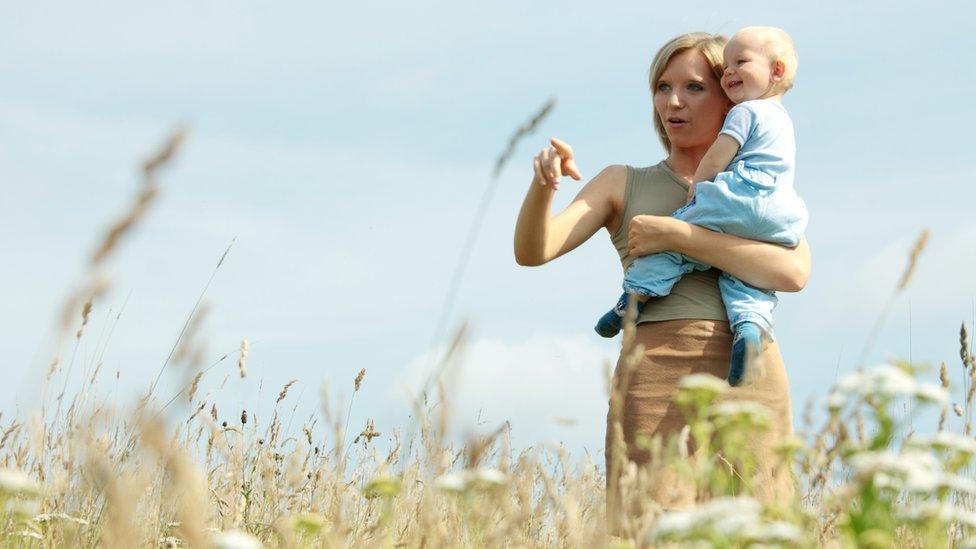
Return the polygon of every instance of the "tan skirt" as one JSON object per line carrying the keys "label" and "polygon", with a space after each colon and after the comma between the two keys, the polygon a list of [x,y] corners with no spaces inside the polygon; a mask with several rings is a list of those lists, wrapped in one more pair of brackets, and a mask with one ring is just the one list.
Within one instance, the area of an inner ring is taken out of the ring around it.
{"label": "tan skirt", "polygon": [[[623,396],[622,427],[628,458],[638,464],[648,464],[650,452],[634,445],[637,436],[644,435],[650,438],[659,435],[666,441],[668,436],[679,433],[686,424],[682,411],[674,400],[680,379],[688,374],[707,373],[723,379],[727,378],[731,349],[732,335],[727,322],[710,320],[674,320],[642,323],[637,326],[636,343],[644,345],[644,359],[630,374],[627,386],[621,388]],[[762,435],[751,440],[749,449],[755,458],[756,474],[750,482],[754,496],[765,501],[791,499],[796,492],[790,467],[781,467],[774,445],[793,434],[792,408],[787,377],[777,343],[773,342],[765,346],[758,362],[760,367],[748,372],[740,387],[730,387],[720,400],[751,400],[766,406],[772,413],[772,427]],[[651,498],[666,509],[691,506],[695,501],[695,490],[670,470],[658,468],[651,471],[657,478],[652,487]],[[607,472],[612,458],[612,420],[608,412],[606,446]],[[623,361],[621,356],[614,377],[618,379]]]}

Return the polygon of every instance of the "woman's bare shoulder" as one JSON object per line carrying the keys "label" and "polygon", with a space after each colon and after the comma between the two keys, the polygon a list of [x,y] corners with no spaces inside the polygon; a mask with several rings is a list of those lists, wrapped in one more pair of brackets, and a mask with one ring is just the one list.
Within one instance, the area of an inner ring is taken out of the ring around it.
{"label": "woman's bare shoulder", "polygon": [[603,168],[594,179],[598,178],[602,178],[610,184],[616,184],[625,183],[629,166],[622,164],[610,164]]}
{"label": "woman's bare shoulder", "polygon": [[585,190],[587,194],[599,194],[613,201],[616,199],[622,200],[624,195],[628,174],[628,166],[620,164],[612,164],[605,167],[585,185],[581,191],[583,195]]}

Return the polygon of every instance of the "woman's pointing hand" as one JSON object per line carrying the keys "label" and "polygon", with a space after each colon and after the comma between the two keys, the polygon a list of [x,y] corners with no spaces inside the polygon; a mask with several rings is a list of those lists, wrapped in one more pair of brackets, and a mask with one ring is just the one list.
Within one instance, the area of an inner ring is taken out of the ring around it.
{"label": "woman's pointing hand", "polygon": [[568,175],[578,181],[582,177],[576,165],[573,151],[569,144],[554,137],[550,141],[551,146],[544,149],[535,157],[533,162],[536,178],[542,186],[552,185],[553,189],[559,189],[559,179],[564,175]]}

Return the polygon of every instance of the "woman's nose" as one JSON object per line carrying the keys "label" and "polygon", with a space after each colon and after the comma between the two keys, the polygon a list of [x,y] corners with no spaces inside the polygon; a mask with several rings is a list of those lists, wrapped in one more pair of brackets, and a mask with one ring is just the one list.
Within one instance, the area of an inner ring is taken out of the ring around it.
{"label": "woman's nose", "polygon": [[680,107],[682,103],[681,99],[678,93],[671,93],[668,97],[668,103],[667,101],[668,106],[675,107]]}

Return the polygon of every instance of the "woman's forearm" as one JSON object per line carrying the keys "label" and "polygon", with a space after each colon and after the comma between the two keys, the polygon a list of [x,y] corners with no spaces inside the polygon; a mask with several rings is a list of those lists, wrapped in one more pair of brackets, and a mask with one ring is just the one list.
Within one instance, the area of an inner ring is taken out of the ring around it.
{"label": "woman's forearm", "polygon": [[810,251],[805,239],[801,239],[798,246],[791,248],[769,243],[751,240],[709,230],[696,225],[681,222],[672,236],[672,249],[720,269],[755,287],[786,292],[796,292],[804,287],[809,276],[811,265]]}
{"label": "woman's forearm", "polygon": [[534,177],[524,200],[517,219],[514,238],[514,250],[516,261],[519,265],[530,266],[540,265],[546,261],[545,257],[550,208],[555,192],[551,185],[540,185],[538,178]]}

